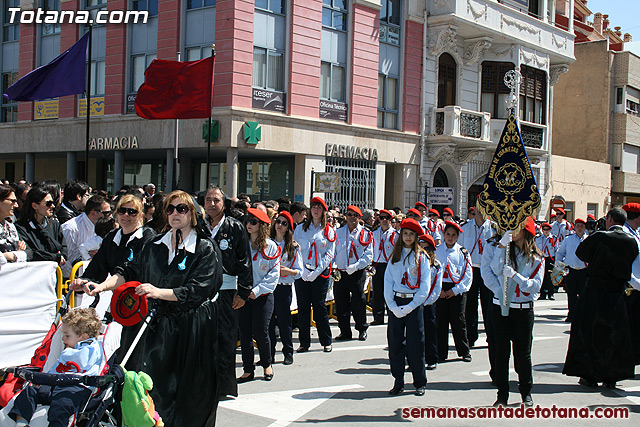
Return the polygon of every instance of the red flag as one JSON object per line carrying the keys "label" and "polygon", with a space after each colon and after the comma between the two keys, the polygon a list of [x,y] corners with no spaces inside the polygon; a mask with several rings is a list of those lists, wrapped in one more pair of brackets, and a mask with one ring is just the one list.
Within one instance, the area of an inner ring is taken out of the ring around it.
{"label": "red flag", "polygon": [[197,61],[183,62],[154,59],[145,72],[145,80],[138,90],[135,102],[136,111],[138,116],[148,119],[182,119],[205,118],[211,117],[214,56]]}

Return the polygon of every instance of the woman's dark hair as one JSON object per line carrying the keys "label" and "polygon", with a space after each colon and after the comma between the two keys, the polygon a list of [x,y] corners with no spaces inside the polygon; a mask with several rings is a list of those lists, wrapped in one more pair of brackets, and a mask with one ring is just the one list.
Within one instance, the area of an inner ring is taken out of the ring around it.
{"label": "woman's dark hair", "polygon": [[78,180],[74,180],[67,182],[64,188],[63,201],[68,202],[77,200],[79,195],[81,197],[89,191],[90,187],[86,182]]}
{"label": "woman's dark hair", "polygon": [[[289,261],[293,261],[293,258],[295,254],[297,244],[293,239],[293,233],[290,227],[287,225],[284,237],[284,248],[283,252],[286,254]],[[270,236],[275,242],[276,235],[275,222],[271,226]]]}
{"label": "woman's dark hair", "polygon": [[267,248],[267,239],[269,235],[269,231],[271,224],[264,223],[256,218],[252,215],[248,213],[247,219],[255,218],[258,222],[258,230],[254,248],[259,251]]}
{"label": "woman's dark hair", "polygon": [[50,194],[57,207],[61,201],[61,187],[59,182],[55,180],[51,179],[47,179],[39,182],[37,186],[42,188]]}
{"label": "woman's dark hair", "polygon": [[47,195],[52,195],[46,189],[40,186],[34,186],[27,194],[26,200],[23,209],[19,222],[21,224],[26,224],[30,221],[36,219],[35,211],[32,206],[32,203],[39,203],[43,201]]}
{"label": "woman's dark hair", "polygon": [[3,184],[0,184],[0,201],[4,201],[10,194],[14,192],[14,190],[11,186]]}
{"label": "woman's dark hair", "polygon": [[[522,253],[526,258],[527,262],[533,262],[536,256],[543,259],[543,254],[538,248],[535,243],[535,238],[531,234],[524,230],[523,229],[524,237],[523,235]],[[509,255],[513,268],[517,270],[518,267],[517,262],[517,252],[519,252],[516,244],[510,244],[510,253]]]}

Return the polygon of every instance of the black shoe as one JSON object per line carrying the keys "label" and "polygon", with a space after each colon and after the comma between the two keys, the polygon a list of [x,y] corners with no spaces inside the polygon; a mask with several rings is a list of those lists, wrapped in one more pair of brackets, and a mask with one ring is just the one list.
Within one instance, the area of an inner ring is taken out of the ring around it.
{"label": "black shoe", "polygon": [[462,360],[463,362],[467,362],[468,363],[472,361],[472,356],[469,354],[468,354],[464,356],[463,355]]}
{"label": "black shoe", "polygon": [[404,390],[403,386],[397,386],[393,385],[395,386],[388,392],[389,395],[396,396],[402,393]]}
{"label": "black shoe", "polygon": [[296,351],[298,353],[303,353],[309,351],[309,347],[301,346],[300,345]]}
{"label": "black shoe", "polygon": [[616,382],[606,382],[602,384],[607,388],[612,389],[616,388]]}
{"label": "black shoe", "polygon": [[419,396],[423,396],[425,393],[425,387],[424,386],[416,388],[414,395]]}
{"label": "black shoe", "polygon": [[293,356],[285,356],[283,363],[283,365],[289,365],[293,364]]}
{"label": "black shoe", "polygon": [[552,295],[551,295],[547,298],[550,300],[555,300],[555,297]]}
{"label": "black shoe", "polygon": [[255,376],[255,373],[253,372],[248,375],[249,376],[244,377],[242,376],[237,378],[237,383],[239,383],[239,384],[248,382],[254,380]]}
{"label": "black shoe", "polygon": [[525,396],[523,396],[523,401],[522,401],[525,407],[533,407],[534,403],[530,393]]}
{"label": "black shoe", "polygon": [[332,351],[332,345],[326,345],[328,346],[324,346],[323,352],[328,353]]}
{"label": "black shoe", "polygon": [[494,403],[493,406],[496,407],[502,406],[506,407],[508,404],[508,398],[503,396],[498,395],[497,399]]}
{"label": "black shoe", "polygon": [[361,341],[366,341],[368,335],[367,334],[366,329],[365,331],[361,331],[360,330],[358,339]]}
{"label": "black shoe", "polygon": [[434,364],[428,364],[426,367],[427,370],[433,370],[437,369],[437,363],[432,363]]}
{"label": "black shoe", "polygon": [[341,333],[334,339],[337,341],[345,341],[352,340],[352,336],[350,335],[346,335]]}
{"label": "black shoe", "polygon": [[272,366],[272,372],[271,374],[267,374],[265,368],[264,379],[266,381],[271,381],[273,379],[274,373]]}
{"label": "black shoe", "polygon": [[594,388],[598,387],[598,383],[596,381],[581,377],[579,381],[579,384],[582,385],[589,387],[593,387]]}
{"label": "black shoe", "polygon": [[370,324],[373,326],[379,325],[383,325],[385,324],[384,320],[375,320]]}
{"label": "black shoe", "polygon": [[544,300],[546,299],[546,295],[540,295],[538,299],[539,300]]}

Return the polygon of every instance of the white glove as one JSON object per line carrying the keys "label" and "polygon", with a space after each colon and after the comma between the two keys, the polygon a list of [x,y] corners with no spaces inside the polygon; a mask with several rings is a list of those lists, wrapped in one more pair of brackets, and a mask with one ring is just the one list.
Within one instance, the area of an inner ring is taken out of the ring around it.
{"label": "white glove", "polygon": [[504,247],[507,247],[510,242],[511,244],[512,238],[512,233],[509,229],[503,236],[499,242],[500,245]]}
{"label": "white glove", "polygon": [[316,280],[320,274],[321,273],[317,272],[314,270],[315,271],[310,271],[308,275],[308,281],[311,281],[309,282]]}
{"label": "white glove", "polygon": [[396,306],[394,307],[389,307],[389,309],[397,318],[401,318],[405,316],[404,312],[402,311],[400,307]]}
{"label": "white glove", "polygon": [[301,274],[301,279],[305,281],[310,281],[309,278],[310,271],[305,268],[304,268]]}
{"label": "white glove", "polygon": [[347,274],[351,275],[352,274],[356,271],[357,271],[356,265],[354,263],[353,265],[349,265],[346,269]]}
{"label": "white glove", "polygon": [[511,266],[505,265],[503,268],[503,276],[509,278],[509,279],[515,276],[516,272]]}
{"label": "white glove", "polygon": [[403,305],[405,306],[401,306],[400,309],[402,312],[404,316],[405,316],[411,313],[414,310],[408,305]]}

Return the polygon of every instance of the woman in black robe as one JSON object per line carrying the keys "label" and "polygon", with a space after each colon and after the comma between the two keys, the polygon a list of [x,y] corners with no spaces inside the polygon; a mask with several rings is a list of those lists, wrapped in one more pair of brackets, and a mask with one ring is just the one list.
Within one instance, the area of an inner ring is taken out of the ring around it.
{"label": "woman in black robe", "polygon": [[[115,269],[115,275],[92,289],[85,283],[85,292],[91,295],[107,290],[112,290],[126,282],[135,280],[143,283],[136,288],[137,295],[146,295],[157,313],[126,365],[126,369],[146,372],[153,378],[154,386],[151,392],[157,410],[167,426],[214,426],[217,407],[215,361],[217,349],[214,305],[210,300],[214,297],[222,282],[222,268],[219,249],[211,240],[197,233],[196,223],[197,219],[193,200],[186,192],[176,191],[169,195],[164,205],[168,218],[169,231],[155,238],[143,247],[142,252],[131,261]],[[141,324],[124,328],[118,357],[119,361],[129,348]]]}

